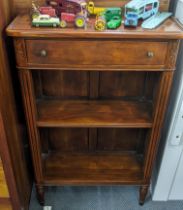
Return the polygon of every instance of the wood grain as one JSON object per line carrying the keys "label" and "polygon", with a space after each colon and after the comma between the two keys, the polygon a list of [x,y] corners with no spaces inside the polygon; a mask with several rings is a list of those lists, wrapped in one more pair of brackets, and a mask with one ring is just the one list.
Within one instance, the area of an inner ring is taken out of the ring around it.
{"label": "wood grain", "polygon": [[88,72],[80,71],[34,71],[33,73],[32,71],[34,85],[34,89],[36,96],[37,94],[37,99],[45,98],[50,99],[54,98],[63,99],[78,99],[76,98],[86,99],[88,98],[89,88],[88,84],[89,82],[89,74]]}
{"label": "wood grain", "polygon": [[26,48],[24,40],[20,39],[15,39],[14,41],[14,45],[15,45],[17,50],[16,51],[16,55],[15,53],[17,64],[17,65],[22,66],[26,66],[27,62]]}
{"label": "wood grain", "polygon": [[103,71],[68,71],[48,70],[46,71],[42,70],[36,71],[32,71],[34,87],[34,89],[36,100],[47,99],[69,100],[74,99],[81,99],[85,100],[89,99],[93,100],[102,99],[130,100],[147,101],[153,101],[154,90],[159,77],[159,72],[127,72],[119,71],[121,72]]}
{"label": "wood grain", "polygon": [[107,101],[55,101],[41,101],[37,103],[38,110],[38,114],[37,125],[40,127],[132,127],[149,128],[152,126],[151,117],[151,106],[150,104],[134,102]]}
{"label": "wood grain", "polygon": [[94,28],[95,17],[90,19],[91,24],[85,29],[67,28],[63,29],[59,28],[36,28],[31,26],[30,17],[27,15],[19,15],[9,26],[7,29],[8,36],[21,37],[29,37],[35,38],[33,37],[46,38],[98,38],[107,39],[111,38],[128,39],[160,39],[165,41],[167,39],[171,40],[179,39],[183,38],[182,30],[180,26],[174,18],[170,18],[158,27],[152,30],[146,30],[139,26],[134,29],[125,28],[123,24],[116,30],[107,30],[100,32],[96,31]]}
{"label": "wood grain", "polygon": [[146,135],[148,129],[130,129],[108,128],[100,128],[102,129],[98,129],[98,135],[96,139],[97,141],[95,148],[96,151],[108,151],[122,152],[120,151],[126,152],[124,151],[131,152],[135,152],[139,154],[143,154],[144,150]]}
{"label": "wood grain", "polygon": [[44,165],[44,175],[45,185],[56,184],[63,184],[61,185],[70,184],[74,185],[83,184],[95,185],[98,184],[125,184],[142,183],[142,167],[140,159],[136,155],[128,153],[116,154],[103,154],[99,153],[89,154],[85,154],[79,153],[81,154],[52,154],[45,160]]}
{"label": "wood grain", "polygon": [[170,42],[168,48],[168,52],[166,60],[167,59],[166,63],[167,63],[166,67],[167,66],[166,68],[170,68],[175,69],[177,58],[178,53],[179,49],[180,40],[177,40]]}
{"label": "wood grain", "polygon": [[158,146],[160,138],[162,125],[163,125],[164,116],[165,114],[171,88],[173,77],[173,72],[166,72],[161,75],[161,79],[159,83],[159,88],[157,96],[156,105],[154,113],[153,127],[149,138],[149,143],[148,147],[146,151],[146,158],[144,164],[144,178],[148,180],[150,180],[150,179],[152,172],[154,160],[155,159]]}
{"label": "wood grain", "polygon": [[48,140],[48,149],[49,151],[47,153],[51,151],[58,152],[83,152],[88,151],[88,129],[86,128],[52,128],[48,129],[44,128],[40,128],[41,132],[45,134],[41,139],[42,139],[42,145],[45,145],[45,141]]}
{"label": "wood grain", "polygon": [[42,163],[41,156],[41,150],[39,136],[38,131],[35,125],[35,102],[33,96],[32,78],[30,72],[28,71],[20,71],[19,74],[20,79],[22,88],[22,93],[24,102],[25,112],[27,120],[27,123],[29,131],[29,138],[33,155],[34,155],[33,159],[33,163],[35,168],[36,179],[37,183],[41,183],[42,181],[42,174],[41,161]]}
{"label": "wood grain", "polygon": [[[98,47],[101,45],[101,40],[90,40],[90,43],[86,40],[72,40],[56,41],[48,40],[50,41],[38,40],[27,40],[26,43],[28,62],[33,65],[42,64],[42,66],[49,65],[57,65],[61,63],[62,67],[72,65],[85,65],[92,66],[105,64],[107,66],[118,65],[120,69],[120,65],[129,65],[133,63],[133,65],[164,65],[167,49],[167,42],[125,42],[114,40],[116,41],[102,41],[102,47]],[[42,50],[46,51],[47,55],[43,57],[41,54]],[[148,57],[148,52],[154,53],[154,57]],[[19,63],[17,64],[20,66],[22,65]]]}

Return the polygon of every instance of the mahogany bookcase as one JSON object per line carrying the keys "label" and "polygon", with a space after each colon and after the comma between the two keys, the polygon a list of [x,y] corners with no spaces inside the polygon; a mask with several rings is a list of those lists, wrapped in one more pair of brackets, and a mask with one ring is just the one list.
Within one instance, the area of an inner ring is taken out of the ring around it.
{"label": "mahogany bookcase", "polygon": [[139,27],[133,30],[125,29],[122,25],[118,30],[112,31],[96,32],[91,26],[87,29],[72,29],[32,28],[29,16],[20,14],[7,29],[8,35],[13,37],[17,62],[17,68],[19,73],[30,140],[38,198],[41,204],[44,204],[44,186],[57,185],[140,185],[140,196],[139,203],[143,204],[148,191],[154,161],[155,157],[172,82],[180,40],[183,36],[182,28],[171,18],[156,30],[146,31]]}

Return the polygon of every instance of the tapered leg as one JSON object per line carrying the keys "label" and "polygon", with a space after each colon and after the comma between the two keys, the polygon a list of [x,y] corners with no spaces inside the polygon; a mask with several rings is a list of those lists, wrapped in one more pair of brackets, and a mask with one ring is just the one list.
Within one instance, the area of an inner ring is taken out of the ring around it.
{"label": "tapered leg", "polygon": [[142,205],[144,204],[148,191],[149,186],[141,186],[139,192],[139,204]]}
{"label": "tapered leg", "polygon": [[44,206],[44,186],[37,184],[36,187],[37,194],[37,198],[40,204],[40,205]]}

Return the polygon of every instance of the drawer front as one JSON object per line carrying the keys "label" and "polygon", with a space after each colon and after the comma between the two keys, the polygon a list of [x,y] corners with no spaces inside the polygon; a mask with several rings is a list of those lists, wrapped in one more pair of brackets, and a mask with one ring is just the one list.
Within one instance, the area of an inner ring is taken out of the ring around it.
{"label": "drawer front", "polygon": [[0,198],[8,198],[9,196],[8,190],[4,174],[4,172],[1,160],[0,158]]}
{"label": "drawer front", "polygon": [[27,40],[26,45],[28,60],[28,64],[55,65],[69,66],[78,65],[87,65],[91,66],[100,65],[106,66],[111,65],[115,66],[128,65],[144,65],[148,66],[153,65],[164,65],[166,56],[168,43],[166,42],[153,42],[123,41],[105,40],[107,41],[99,40],[92,40],[88,41],[84,40],[66,40],[62,41],[42,40]]}

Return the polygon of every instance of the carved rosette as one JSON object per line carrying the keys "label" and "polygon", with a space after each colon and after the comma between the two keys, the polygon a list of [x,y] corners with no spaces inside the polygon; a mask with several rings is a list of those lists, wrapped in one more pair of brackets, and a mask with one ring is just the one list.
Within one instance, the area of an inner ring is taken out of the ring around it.
{"label": "carved rosette", "polygon": [[20,67],[26,67],[27,65],[27,60],[26,51],[24,39],[15,39],[14,41],[14,45],[16,50],[15,55],[16,53],[16,58],[17,66]]}
{"label": "carved rosette", "polygon": [[179,48],[180,41],[178,40],[174,40],[176,41],[172,41],[169,45],[168,51],[167,62],[167,69],[175,69],[176,62]]}

